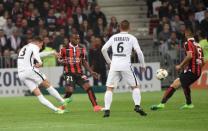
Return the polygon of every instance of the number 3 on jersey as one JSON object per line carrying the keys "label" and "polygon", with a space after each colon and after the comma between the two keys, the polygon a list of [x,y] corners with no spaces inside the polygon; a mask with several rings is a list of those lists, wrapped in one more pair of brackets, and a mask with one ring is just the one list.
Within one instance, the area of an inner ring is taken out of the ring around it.
{"label": "number 3 on jersey", "polygon": [[125,44],[123,42],[119,42],[117,46],[117,51],[118,53],[122,53],[124,49],[125,48],[121,45]]}
{"label": "number 3 on jersey", "polygon": [[26,51],[26,48],[24,48],[20,55],[20,56],[24,56]]}

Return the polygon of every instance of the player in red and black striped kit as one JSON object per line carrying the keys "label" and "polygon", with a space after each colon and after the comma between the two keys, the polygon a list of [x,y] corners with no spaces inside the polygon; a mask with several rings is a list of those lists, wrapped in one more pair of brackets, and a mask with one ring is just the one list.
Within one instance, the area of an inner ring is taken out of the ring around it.
{"label": "player in red and black striped kit", "polygon": [[89,71],[92,76],[98,79],[98,77],[99,75],[90,68],[86,58],[86,49],[80,45],[79,44],[80,40],[79,35],[75,34],[72,34],[70,38],[70,40],[71,42],[60,50],[60,55],[58,60],[59,62],[60,63],[64,65],[64,72],[66,87],[66,92],[64,97],[67,98],[71,97],[72,94],[74,90],[74,88],[76,84],[82,87],[88,94],[90,100],[93,106],[95,112],[99,111],[103,108],[97,104],[96,98],[94,93],[89,83],[88,77],[83,74],[82,66],[83,66]]}
{"label": "player in red and black striped kit", "polygon": [[168,100],[180,86],[182,86],[186,100],[186,104],[181,107],[181,109],[189,109],[194,108],[194,104],[193,106],[191,99],[191,94],[190,85],[196,81],[200,76],[201,74],[203,64],[204,66],[203,53],[202,48],[200,47],[198,43],[196,43],[191,32],[187,30],[185,33],[187,40],[184,44],[184,48],[186,52],[186,56],[182,62],[178,65],[176,65],[176,70],[179,71],[183,69],[183,72],[178,76],[180,77],[176,79],[165,92],[163,97],[161,103],[157,105],[153,105],[151,108],[151,110],[163,109],[165,106],[165,104]]}

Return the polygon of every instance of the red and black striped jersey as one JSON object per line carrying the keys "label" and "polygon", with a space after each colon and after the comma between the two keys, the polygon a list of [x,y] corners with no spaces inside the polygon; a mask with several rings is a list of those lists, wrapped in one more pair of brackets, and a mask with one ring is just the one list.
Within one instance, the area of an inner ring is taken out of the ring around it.
{"label": "red and black striped jersey", "polygon": [[184,46],[186,53],[187,51],[192,53],[192,58],[188,64],[184,71],[190,71],[198,76],[202,75],[201,74],[202,68],[202,66],[204,62],[203,57],[204,57],[202,48],[201,48],[199,44],[195,42],[194,38],[190,38],[186,41],[188,42],[185,42]]}
{"label": "red and black striped jersey", "polygon": [[64,60],[66,64],[64,64],[64,69],[65,73],[81,74],[83,73],[82,68],[83,59],[84,60],[86,60],[86,49],[83,47],[79,45],[75,46],[73,46],[70,42],[69,44],[61,49],[60,52],[61,59],[63,59]]}

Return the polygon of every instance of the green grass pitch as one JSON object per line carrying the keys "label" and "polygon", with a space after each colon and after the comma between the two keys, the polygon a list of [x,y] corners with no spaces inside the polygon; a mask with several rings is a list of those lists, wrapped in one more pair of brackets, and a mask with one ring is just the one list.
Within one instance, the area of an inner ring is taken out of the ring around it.
{"label": "green grass pitch", "polygon": [[[131,97],[131,93],[118,93],[114,94],[113,99],[110,118],[102,118],[103,112],[94,113],[88,99],[87,94],[77,94],[73,95],[73,101],[68,107],[70,110],[70,112],[62,115],[55,114],[51,111],[41,105],[35,97],[22,97],[0,98],[0,131],[69,131],[208,131],[208,90],[192,90],[192,94],[193,102],[196,108],[189,110],[180,110],[179,108],[184,102],[184,98],[182,90],[178,90],[166,106],[165,110],[155,111],[150,111],[150,105],[159,103],[159,102],[164,92],[150,92],[142,93],[142,103],[143,107],[148,114],[148,117],[142,117],[133,111],[133,102]],[[96,94],[100,104],[103,105],[103,94],[98,93],[100,94]],[[58,104],[54,98],[47,96],[53,103]]]}

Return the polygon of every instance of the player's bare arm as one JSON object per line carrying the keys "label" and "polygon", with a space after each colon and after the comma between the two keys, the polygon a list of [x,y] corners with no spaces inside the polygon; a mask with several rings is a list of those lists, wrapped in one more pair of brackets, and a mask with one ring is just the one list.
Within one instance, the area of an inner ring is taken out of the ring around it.
{"label": "player's bare arm", "polygon": [[189,62],[192,58],[192,53],[189,51],[186,52],[187,54],[183,61],[178,65],[176,65],[176,70],[178,71],[184,68]]}
{"label": "player's bare arm", "polygon": [[95,79],[98,79],[99,78],[99,74],[95,72],[90,68],[89,63],[85,60],[83,60],[83,65],[90,73]]}

